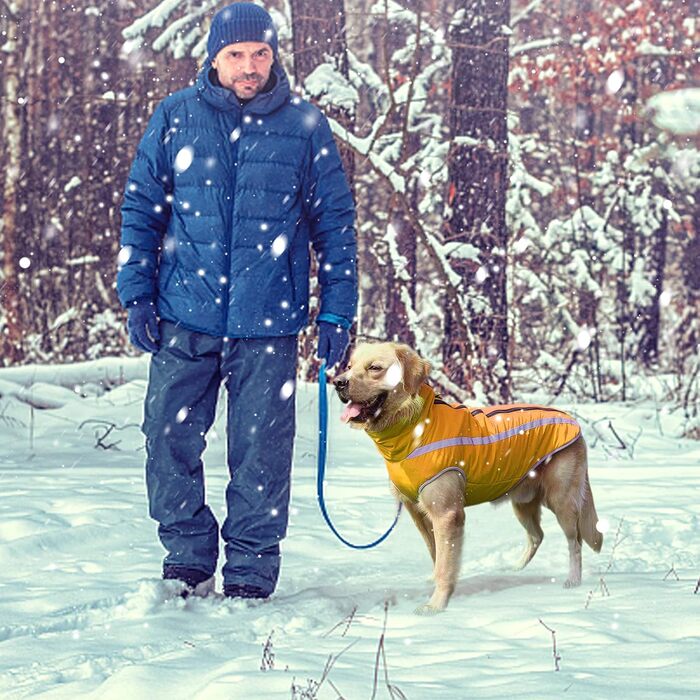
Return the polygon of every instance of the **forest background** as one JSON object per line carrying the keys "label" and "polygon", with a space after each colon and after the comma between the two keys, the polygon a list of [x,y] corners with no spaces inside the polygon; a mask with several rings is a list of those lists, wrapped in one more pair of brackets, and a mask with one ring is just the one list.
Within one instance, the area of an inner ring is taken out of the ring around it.
{"label": "forest background", "polygon": [[[329,116],[356,196],[361,300],[354,334],[360,338],[402,340],[415,346],[436,365],[433,378],[443,394],[482,401],[504,401],[535,388],[594,401],[654,399],[684,413],[686,435],[699,437],[700,271],[698,28],[689,0],[402,0],[269,0],[265,4],[279,28],[281,60],[297,93],[315,102]],[[0,0],[0,130],[3,146],[0,173],[0,356],[2,365],[57,364],[133,353],[115,291],[121,200],[130,164],[150,113],[166,95],[192,83],[204,58],[209,19],[225,3],[212,0],[109,1]],[[314,325],[301,336],[302,377],[314,378]]]}

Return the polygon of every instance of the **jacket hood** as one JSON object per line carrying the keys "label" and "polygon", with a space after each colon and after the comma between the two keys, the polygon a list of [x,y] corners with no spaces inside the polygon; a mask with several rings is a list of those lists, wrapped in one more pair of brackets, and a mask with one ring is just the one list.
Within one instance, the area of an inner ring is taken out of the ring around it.
{"label": "jacket hood", "polygon": [[277,60],[274,61],[271,72],[271,77],[274,81],[274,86],[270,90],[259,93],[247,103],[243,104],[232,90],[216,84],[212,80],[211,74],[214,70],[210,59],[208,58],[197,77],[196,86],[198,91],[209,104],[222,111],[238,110],[258,114],[267,114],[271,113],[287,102],[290,96],[290,85],[286,73]]}

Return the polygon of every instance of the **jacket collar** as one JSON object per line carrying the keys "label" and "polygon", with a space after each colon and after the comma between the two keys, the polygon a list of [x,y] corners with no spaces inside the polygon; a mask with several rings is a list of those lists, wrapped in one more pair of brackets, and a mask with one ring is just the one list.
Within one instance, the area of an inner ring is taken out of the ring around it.
{"label": "jacket collar", "polygon": [[290,99],[290,88],[289,81],[284,70],[275,59],[271,74],[274,85],[269,91],[259,93],[247,103],[242,104],[233,91],[214,83],[211,78],[212,67],[210,59],[207,59],[197,78],[196,85],[198,91],[207,102],[217,109],[223,111],[235,111],[259,114],[270,114]]}
{"label": "jacket collar", "polygon": [[396,462],[404,459],[417,447],[421,444],[427,432],[426,420],[431,413],[436,393],[426,384],[422,384],[419,393],[423,401],[423,407],[417,420],[396,423],[379,432],[366,431],[376,444],[379,451],[386,461]]}

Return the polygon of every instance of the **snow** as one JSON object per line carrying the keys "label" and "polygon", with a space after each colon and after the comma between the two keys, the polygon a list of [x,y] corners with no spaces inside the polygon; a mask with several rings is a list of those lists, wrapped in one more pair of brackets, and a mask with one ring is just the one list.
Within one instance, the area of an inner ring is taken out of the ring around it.
{"label": "snow", "polygon": [[193,146],[187,145],[180,149],[175,157],[174,168],[177,173],[184,173],[190,166],[194,159],[195,152]]}
{"label": "snow", "polygon": [[652,121],[658,127],[679,135],[690,135],[700,133],[700,88],[687,88],[677,90],[661,92],[647,100],[647,108],[651,114]]}
{"label": "snow", "polygon": [[452,259],[458,258],[464,260],[471,260],[475,262],[479,260],[480,250],[472,244],[458,241],[450,241],[443,246],[444,255]]}
{"label": "snow", "polygon": [[619,68],[610,73],[606,81],[606,85],[605,90],[606,94],[611,95],[616,94],[621,88],[625,80],[625,74],[623,69]]}
{"label": "snow", "polygon": [[[691,697],[700,640],[700,590],[694,593],[700,572],[700,480],[698,443],[681,439],[682,416],[651,400],[603,405],[558,403],[578,416],[590,446],[590,474],[598,512],[610,525],[601,555],[584,550],[584,585],[571,591],[562,589],[568,560],[564,537],[548,510],[543,517],[544,543],[526,571],[513,573],[525,536],[508,507],[481,506],[469,509],[461,578],[447,612],[427,619],[412,612],[430,593],[430,558],[410,518],[403,514],[394,533],[378,548],[358,553],[343,546],[325,525],[315,499],[317,385],[298,384],[298,421],[289,534],[283,545],[283,569],[276,595],[265,603],[177,597],[178,583],[159,580],[162,552],[145,503],[141,425],[147,357],[111,359],[76,366],[2,369],[1,381],[55,395],[57,409],[38,410],[2,390],[0,400],[0,695],[4,698],[310,698],[371,698],[377,654],[382,639],[389,682],[412,700],[500,697],[635,698]],[[368,436],[339,424],[340,404],[331,396],[326,500],[335,525],[351,541],[368,542],[389,527],[394,511],[384,467]],[[222,398],[205,457],[209,503],[222,521],[225,484],[225,403]],[[381,664],[376,698],[390,698]],[[314,695],[307,694],[319,683],[328,662],[330,669]],[[102,380],[114,388],[97,396]],[[520,397],[544,402],[544,396]]]}
{"label": "snow", "polygon": [[161,27],[180,4],[182,0],[163,0],[157,7],[150,11],[126,28],[123,32],[124,38],[132,38],[144,33],[149,27]]}
{"label": "snow", "polygon": [[[180,0],[161,0],[157,6],[139,17],[121,31],[125,40],[122,46],[122,50],[126,56],[132,55],[137,62],[139,51],[146,44],[145,37],[152,28],[166,27],[152,42],[151,46],[156,52],[169,50],[175,58],[183,58],[188,54],[197,58],[206,53],[207,30],[202,18],[213,13],[216,8],[216,0],[206,0],[194,4],[184,3]],[[184,8],[185,15],[171,20],[172,14]],[[275,16],[279,18],[279,13],[274,12]]]}
{"label": "snow", "polygon": [[69,181],[63,188],[66,193],[79,186],[81,182],[80,178],[74,175]]}
{"label": "snow", "polygon": [[328,63],[321,63],[308,75],[304,82],[304,87],[309,94],[318,100],[318,104],[323,107],[341,109],[352,115],[359,101],[359,95],[356,89],[343,74]]}
{"label": "snow", "polygon": [[556,46],[562,43],[561,37],[548,37],[546,38],[538,39],[526,42],[520,45],[511,47],[509,50],[509,55],[513,57],[522,53],[526,53],[531,51],[535,51],[552,46]]}

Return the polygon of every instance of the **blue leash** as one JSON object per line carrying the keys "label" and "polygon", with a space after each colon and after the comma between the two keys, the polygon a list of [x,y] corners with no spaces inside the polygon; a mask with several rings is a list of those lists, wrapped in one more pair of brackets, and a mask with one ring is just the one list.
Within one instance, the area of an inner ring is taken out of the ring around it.
{"label": "blue leash", "polygon": [[346,545],[355,549],[368,549],[376,546],[386,539],[396,525],[403,505],[399,502],[396,516],[393,523],[385,534],[369,544],[360,545],[354,544],[345,539],[337,530],[333,524],[326,509],[323,491],[326,461],[328,410],[328,405],[326,381],[326,361],[323,360],[319,369],[319,439],[317,485],[317,494],[320,508],[324,518],[333,533]]}

